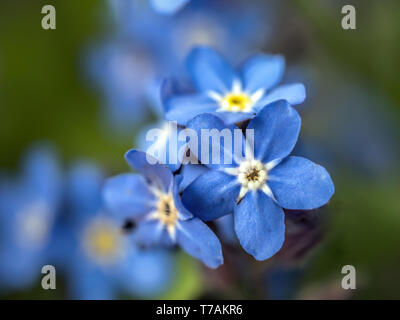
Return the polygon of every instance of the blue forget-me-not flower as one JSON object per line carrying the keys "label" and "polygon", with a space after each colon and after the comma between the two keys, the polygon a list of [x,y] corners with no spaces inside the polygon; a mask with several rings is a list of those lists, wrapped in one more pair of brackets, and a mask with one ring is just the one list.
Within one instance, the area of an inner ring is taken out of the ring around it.
{"label": "blue forget-me-not flower", "polygon": [[[139,43],[149,49],[154,57],[159,75],[182,76],[182,60],[194,46],[205,45],[218,49],[232,60],[236,61],[256,47],[260,46],[271,36],[271,24],[274,19],[273,9],[263,10],[259,3],[245,3],[239,0],[201,0],[193,1],[180,12],[172,17],[157,14],[148,3],[144,2],[128,0],[109,1],[118,33],[129,39],[134,43]],[[230,49],[235,46],[235,50]]]}
{"label": "blue forget-me-not flower", "polygon": [[[88,66],[92,81],[97,85],[104,95],[108,120],[118,129],[129,129],[134,124],[138,124],[146,114],[144,104],[148,105],[154,109],[155,105],[152,95],[153,87],[159,88],[159,83],[162,77],[181,77],[184,72],[181,61],[194,46],[205,45],[215,47],[235,61],[249,52],[251,48],[259,45],[261,38],[264,42],[270,29],[264,22],[269,20],[257,4],[244,5],[238,1],[229,0],[229,7],[224,2],[205,0],[193,2],[177,15],[172,17],[158,14],[153,10],[148,2],[125,0],[109,1],[116,26],[116,32],[103,44],[93,48],[89,57]],[[234,46],[236,50],[224,50]],[[263,30],[262,34],[254,30]],[[240,42],[240,47],[235,45]]]}
{"label": "blue forget-me-not flower", "polygon": [[142,105],[149,103],[152,87],[155,86],[156,78],[155,63],[145,48],[137,43],[127,43],[119,38],[115,40],[109,40],[102,44],[92,47],[88,55],[88,70],[89,76],[95,86],[101,91],[105,106],[104,117],[109,124],[120,131],[125,130],[130,130],[146,118],[149,110]]}
{"label": "blue forget-me-not flower", "polygon": [[[275,254],[282,246],[285,235],[284,213],[283,209],[298,210],[311,210],[325,205],[334,193],[334,187],[328,172],[322,167],[302,157],[289,156],[295,145],[299,134],[301,121],[297,111],[284,100],[280,100],[265,106],[249,123],[246,129],[254,129],[254,150],[249,150],[244,158],[236,160],[234,155],[232,164],[208,165],[212,170],[200,176],[185,189],[182,196],[183,204],[198,217],[206,221],[213,220],[225,215],[233,213],[234,221],[234,229],[242,247],[258,260],[264,260]],[[188,127],[196,131],[200,135],[201,129],[209,128],[233,130],[234,126],[228,126],[219,119],[211,114],[203,114],[196,117],[188,123]]]}
{"label": "blue forget-me-not flower", "polygon": [[139,297],[153,296],[159,294],[168,288],[173,279],[173,265],[172,256],[165,250],[154,249],[144,250],[136,246],[132,233],[125,233],[119,220],[104,210],[102,203],[102,193],[103,175],[101,170],[94,164],[87,162],[79,162],[70,171],[67,178],[67,197],[69,210],[68,221],[64,223],[64,259],[63,263],[67,270],[68,282],[72,296],[78,299],[109,299],[116,298],[118,293],[124,292]]}
{"label": "blue forget-me-not flower", "polygon": [[130,166],[140,172],[141,175],[130,173],[119,175],[108,180],[104,188],[104,197],[109,208],[123,219],[134,219],[138,222],[136,240],[144,245],[170,245],[177,244],[189,254],[199,259],[210,268],[217,268],[223,261],[221,245],[218,239],[208,226],[185,208],[181,201],[178,188],[183,177],[179,176],[174,177],[171,171],[166,166],[155,164],[157,160],[142,152],[133,149],[127,152],[125,157]]}
{"label": "blue forget-me-not flower", "polygon": [[227,124],[236,123],[253,118],[256,113],[269,103],[282,99],[287,101],[292,105],[302,103],[306,96],[304,86],[300,83],[288,84],[277,86],[282,78],[285,67],[285,62],[282,56],[278,55],[258,54],[245,61],[239,70],[235,70],[220,54],[208,47],[197,47],[191,51],[187,58],[187,69],[198,92],[184,95],[170,95],[164,99],[166,120],[177,120],[179,124],[184,125],[195,116],[204,113],[211,113],[220,118]]}
{"label": "blue forget-me-not flower", "polygon": [[12,289],[21,289],[31,285],[41,276],[42,267],[47,264],[51,264],[50,246],[53,236],[53,227],[59,212],[60,199],[62,186],[60,169],[58,163],[56,154],[52,148],[44,144],[32,147],[25,155],[20,176],[16,179],[4,177],[0,183],[0,286]]}

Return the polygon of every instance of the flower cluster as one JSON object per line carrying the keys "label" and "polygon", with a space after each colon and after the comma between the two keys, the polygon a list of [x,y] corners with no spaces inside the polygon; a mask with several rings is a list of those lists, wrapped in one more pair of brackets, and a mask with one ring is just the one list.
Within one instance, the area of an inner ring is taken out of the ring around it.
{"label": "flower cluster", "polygon": [[[334,187],[328,172],[322,167],[302,157],[291,156],[299,135],[301,120],[299,115],[292,105],[303,102],[305,98],[305,87],[301,84],[290,84],[271,89],[281,80],[284,68],[283,57],[260,54],[246,61],[238,73],[216,52],[208,47],[194,48],[187,58],[187,65],[198,92],[183,95],[171,89],[163,93],[166,120],[174,121],[200,135],[203,129],[233,132],[240,127],[244,132],[251,128],[255,134],[250,137],[244,134],[240,139],[247,146],[245,156],[240,158],[231,153],[232,163],[210,163],[200,152],[202,145],[190,150],[201,164],[184,164],[173,171],[139,150],[129,150],[125,157],[130,166],[143,175],[125,174],[109,179],[104,190],[107,204],[111,211],[127,219],[137,221],[139,242],[149,245],[179,245],[188,253],[204,262],[207,266],[215,268],[223,262],[221,246],[215,235],[205,223],[233,213],[234,229],[242,247],[257,260],[268,259],[281,249],[285,236],[284,210],[312,210],[325,205],[334,193]],[[220,141],[221,156],[231,151]]]}
{"label": "flower cluster", "polygon": [[[104,170],[94,162],[80,161],[64,171],[54,149],[43,144],[28,150],[19,177],[0,176],[0,287],[10,289],[21,289],[34,284],[43,265],[55,265],[67,280],[69,292],[74,299],[111,299],[124,292],[136,297],[154,297],[170,288],[176,275],[176,260],[169,249],[178,247],[213,270],[224,264],[224,244],[238,244],[257,260],[268,260],[281,249],[285,240],[285,213],[317,209],[327,204],[334,192],[333,182],[325,169],[305,158],[292,155],[299,136],[301,119],[294,106],[305,102],[306,90],[302,83],[286,83],[284,79],[285,61],[282,55],[259,53],[248,56],[249,51],[259,47],[268,37],[268,20],[257,5],[233,0],[147,0],[109,0],[109,7],[117,26],[115,33],[89,51],[87,63],[91,78],[101,92],[106,109],[106,118],[111,121],[114,129],[131,131],[151,116],[158,118],[162,134],[155,142],[147,139],[148,128],[138,134],[137,147],[126,152],[125,160],[135,172],[119,174],[106,179]],[[209,160],[214,153],[207,141],[179,140],[180,134],[190,132],[201,137],[203,130],[223,132],[240,141],[240,154],[228,147],[228,140],[222,135],[216,140],[218,160],[230,158],[230,162]],[[177,132],[171,131],[171,122],[177,126]]]}
{"label": "flower cluster", "polygon": [[[239,0],[198,0],[194,1],[182,0],[148,0],[144,1],[132,0],[108,0],[110,11],[117,27],[116,32],[89,48],[87,57],[88,73],[94,85],[99,88],[105,107],[105,117],[115,131],[130,132],[133,126],[139,126],[151,112],[159,118],[163,118],[163,112],[159,97],[159,88],[165,76],[181,76],[185,73],[181,61],[194,46],[208,45],[223,51],[231,60],[237,60],[255,47],[258,47],[269,38],[271,19],[269,11],[261,10],[257,3],[245,3]],[[173,16],[159,13],[173,12],[177,7],[182,9]],[[263,29],[262,33],[254,32]]]}
{"label": "flower cluster", "polygon": [[38,145],[27,152],[24,162],[21,176],[16,179],[4,176],[0,181],[0,226],[1,230],[0,263],[0,285],[2,289],[19,290],[33,285],[39,276],[43,266],[52,265],[66,277],[70,296],[76,299],[113,299],[118,292],[124,291],[139,297],[153,296],[167,289],[173,280],[173,259],[167,252],[156,249],[150,250],[142,250],[133,239],[134,233],[127,237],[119,221],[107,213],[103,205],[102,196],[103,173],[97,165],[85,161],[74,164],[71,169],[64,173],[61,169],[58,158],[53,148],[46,145]]}

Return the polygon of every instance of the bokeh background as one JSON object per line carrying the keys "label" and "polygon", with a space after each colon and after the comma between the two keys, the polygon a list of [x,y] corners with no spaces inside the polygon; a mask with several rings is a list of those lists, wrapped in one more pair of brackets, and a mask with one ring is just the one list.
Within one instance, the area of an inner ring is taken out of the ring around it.
{"label": "bokeh background", "polygon": [[[106,177],[129,170],[122,155],[132,147],[137,145],[142,130],[160,119],[157,82],[165,76],[184,78],[183,60],[193,44],[210,44],[216,47],[234,63],[244,60],[248,54],[259,51],[279,53],[285,56],[287,64],[286,79],[306,83],[307,101],[297,108],[303,119],[300,141],[295,152],[308,157],[326,167],[335,181],[336,192],[330,203],[323,209],[303,215],[287,214],[288,233],[284,249],[275,257],[265,262],[256,262],[233,243],[224,245],[226,264],[216,271],[209,270],[190,257],[178,251],[170,253],[174,264],[168,274],[169,284],[149,294],[118,292],[116,298],[145,298],[190,299],[195,298],[400,299],[400,182],[399,166],[400,82],[398,76],[400,68],[400,2],[396,0],[375,1],[355,0],[350,1],[318,0],[268,1],[220,0],[193,0],[175,15],[162,15],[150,8],[145,0],[98,1],[0,0],[0,169],[15,176],[20,174],[21,160],[32,145],[44,142],[51,145],[57,153],[59,166],[67,172],[81,159],[95,163]],[[57,290],[43,290],[40,285],[40,268],[27,286],[0,285],[1,298],[63,299],[76,297],[68,289],[72,280],[61,271],[57,273]],[[354,4],[357,14],[357,30],[343,30],[341,26],[341,7],[346,4]],[[47,4],[53,4],[57,11],[57,30],[41,29],[41,7]],[[357,271],[357,290],[343,290],[340,285],[343,265],[354,265]],[[140,3],[136,8],[123,7],[129,2]],[[2,237],[2,248],[10,246],[6,237]],[[21,272],[32,273],[21,266]]]}

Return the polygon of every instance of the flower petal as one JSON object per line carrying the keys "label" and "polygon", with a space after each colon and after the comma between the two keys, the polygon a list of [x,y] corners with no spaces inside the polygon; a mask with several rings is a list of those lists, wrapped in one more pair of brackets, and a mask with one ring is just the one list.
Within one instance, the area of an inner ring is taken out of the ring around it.
{"label": "flower petal", "polygon": [[118,275],[118,279],[122,287],[140,297],[152,297],[165,291],[172,283],[174,279],[174,264],[173,257],[167,250],[153,249],[148,250],[136,250],[127,257],[126,262],[122,266],[121,271]]}
{"label": "flower petal", "polygon": [[284,72],[285,66],[285,61],[282,56],[278,55],[259,54],[245,62],[242,68],[242,75],[244,83],[244,88],[246,92],[252,93],[260,89],[267,90],[278,84],[281,80]]}
{"label": "flower petal", "polygon": [[250,119],[254,117],[254,113],[240,112],[213,112],[212,114],[221,119],[225,124],[230,125],[244,121]]}
{"label": "flower petal", "polygon": [[218,53],[209,47],[197,47],[191,51],[187,59],[187,67],[192,79],[198,90],[204,92],[211,91],[215,91],[219,93],[223,93],[231,89],[233,81],[236,77],[235,72],[231,65]]}
{"label": "flower petal", "polygon": [[222,240],[223,243],[235,244],[234,245],[238,244],[238,240],[234,229],[234,220],[233,215],[226,215],[224,216],[219,218],[214,221],[215,224],[218,231],[218,235]]}
{"label": "flower petal", "polygon": [[289,104],[294,105],[300,104],[305,101],[306,95],[306,91],[304,85],[300,83],[296,83],[290,84],[280,86],[270,92],[257,102],[255,108],[262,108],[267,105],[278,100],[286,100]]}
{"label": "flower petal", "polygon": [[176,121],[181,125],[186,125],[186,123],[197,115],[205,113],[212,112],[218,109],[219,107],[216,101],[207,96],[203,94],[188,94],[190,95],[173,96],[169,96],[164,102],[165,116],[166,120]]}
{"label": "flower petal", "polygon": [[199,164],[193,164],[189,163],[187,164],[182,166],[181,172],[180,175],[182,175],[183,179],[179,186],[180,192],[183,192],[196,178],[210,170],[206,166]]}
{"label": "flower petal", "polygon": [[287,209],[291,209],[308,210],[318,208],[326,204],[332,196],[334,192],[334,186],[329,174],[322,166],[316,164],[305,158],[291,156],[284,160],[278,165],[270,171],[268,183],[275,197],[280,205]]}
{"label": "flower petal", "polygon": [[113,213],[124,220],[130,218],[144,215],[154,209],[154,205],[155,197],[148,189],[147,185],[143,177],[137,174],[130,173],[126,173],[107,179],[103,188],[103,198],[106,207]]}
{"label": "flower petal", "polygon": [[173,189],[173,196],[174,204],[179,213],[179,216],[180,220],[185,220],[189,219],[193,217],[192,213],[188,211],[188,210],[183,204],[179,193],[180,187],[181,181],[182,183],[183,178],[181,175],[177,175],[175,178]]}
{"label": "flower petal", "polygon": [[259,191],[257,192],[248,192],[241,202],[236,206],[234,214],[234,228],[242,247],[257,260],[264,260],[269,258],[279,251],[284,241],[285,229],[283,209],[269,197]]}
{"label": "flower petal", "polygon": [[240,185],[234,176],[229,175],[220,171],[214,170],[206,173],[200,176],[184,190],[182,197],[182,202],[193,214],[206,221],[214,220],[224,215],[232,213],[240,190]]}
{"label": "flower petal", "polygon": [[150,0],[151,4],[155,11],[162,14],[172,14],[176,12],[182,8],[189,0]]}
{"label": "flower petal", "polygon": [[88,216],[96,214],[100,211],[102,203],[101,198],[101,188],[103,184],[104,178],[103,174],[100,168],[95,165],[95,164],[87,162],[77,162],[68,173],[66,179],[66,190],[68,202],[73,210],[73,212],[79,220],[84,215],[88,215]]}
{"label": "flower petal", "polygon": [[254,137],[255,157],[264,163],[285,157],[291,153],[297,141],[301,124],[301,120],[296,110],[289,105],[286,101],[280,100],[264,107],[248,125],[247,129],[254,129]]}
{"label": "flower petal", "polygon": [[22,175],[22,182],[27,188],[32,197],[36,197],[45,200],[52,208],[58,206],[60,199],[62,183],[62,176],[61,169],[58,162],[59,160],[56,152],[51,145],[44,143],[38,143],[31,146],[23,158]]}
{"label": "flower petal", "polygon": [[134,149],[130,149],[125,155],[125,158],[129,165],[144,175],[144,177],[159,188],[164,190],[166,193],[170,190],[173,180],[173,176],[171,171],[164,165],[158,164],[158,160],[143,152]]}
{"label": "flower petal", "polygon": [[[244,137],[241,130],[237,127],[233,125],[227,125],[220,119],[211,114],[201,114],[190,121],[187,125],[187,130],[196,132],[196,141],[189,141],[188,143],[189,147],[193,153],[200,161],[203,164],[210,168],[216,168],[237,166],[241,159],[244,153]],[[241,148],[236,148],[238,140]],[[208,155],[207,152],[207,147],[206,143],[208,143]],[[218,153],[218,147],[220,152]]]}
{"label": "flower petal", "polygon": [[[70,270],[76,273],[71,272],[70,277],[68,283],[71,283],[70,293],[74,299],[81,300],[112,300],[115,296],[115,292],[113,286],[113,278],[107,277],[107,275],[99,269],[94,268],[90,266],[84,262],[79,263],[82,265],[78,270]],[[79,277],[76,276],[79,274]]]}
{"label": "flower petal", "polygon": [[216,268],[223,263],[222,248],[219,240],[209,227],[199,219],[195,218],[188,220],[179,222],[177,236],[177,241],[184,251],[193,256],[199,259],[210,268]]}
{"label": "flower petal", "polygon": [[134,233],[134,237],[133,237],[138,244],[146,247],[151,246],[163,246],[163,245],[167,246],[171,245],[171,241],[169,239],[167,232],[161,223],[157,220],[142,220],[138,225]]}

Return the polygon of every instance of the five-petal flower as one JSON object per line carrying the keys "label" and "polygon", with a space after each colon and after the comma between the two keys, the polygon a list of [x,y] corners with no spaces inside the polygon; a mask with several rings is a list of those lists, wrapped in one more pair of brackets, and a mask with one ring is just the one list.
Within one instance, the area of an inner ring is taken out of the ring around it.
{"label": "five-petal flower", "polygon": [[[288,209],[308,210],[318,208],[326,204],[334,193],[334,187],[328,172],[322,167],[302,157],[289,156],[295,146],[300,128],[300,118],[296,110],[289,105],[286,100],[280,100],[267,106],[248,124],[247,129],[254,129],[254,150],[247,152],[246,157],[233,165],[210,166],[213,170],[199,176],[184,190],[182,200],[185,206],[198,217],[206,221],[213,220],[233,212],[235,231],[243,248],[258,260],[264,260],[275,254],[283,245],[285,229],[283,208]],[[200,133],[206,123],[211,123],[218,131],[228,128],[221,120],[210,114],[204,114],[196,117],[188,123],[188,127]]]}
{"label": "five-petal flower", "polygon": [[287,101],[292,105],[302,103],[306,97],[304,85],[300,83],[288,84],[274,87],[281,81],[285,66],[284,58],[278,55],[258,54],[247,60],[238,71],[237,71],[215,51],[207,47],[198,47],[193,49],[187,58],[188,71],[197,90],[196,93],[185,95],[172,94],[164,99],[167,120],[173,120],[183,125],[196,116],[203,113],[211,113],[220,118],[228,125],[250,119],[266,105],[272,102],[283,99]]}
{"label": "five-petal flower", "polygon": [[7,179],[2,177],[0,184],[0,285],[4,288],[16,288],[20,289],[33,283],[39,277],[37,272],[43,265],[51,263],[52,257],[49,247],[54,240],[52,231],[60,209],[62,182],[60,169],[56,152],[47,145],[37,145],[29,150],[25,156],[21,175],[16,179]]}
{"label": "five-petal flower", "polygon": [[79,162],[68,172],[66,184],[67,200],[69,204],[68,219],[58,231],[56,238],[58,242],[56,246],[58,250],[62,249],[62,257],[57,268],[67,268],[68,285],[73,297],[77,299],[114,299],[118,291],[124,291],[139,297],[153,296],[163,292],[170,286],[174,277],[172,256],[165,250],[161,250],[156,248],[143,250],[134,244],[134,233],[125,233],[118,218],[105,211],[102,204],[102,194],[103,174],[100,168],[90,162]]}
{"label": "five-petal flower", "polygon": [[212,268],[218,267],[223,261],[221,245],[218,239],[208,226],[185,208],[181,201],[178,188],[183,177],[179,176],[174,177],[170,169],[162,165],[149,163],[156,163],[154,158],[148,161],[150,156],[136,150],[129,150],[125,156],[128,163],[135,169],[140,172],[142,176],[135,174],[121,174],[108,180],[104,188],[104,198],[111,211],[117,213],[122,219],[134,219],[139,221],[137,229],[137,241],[145,245],[171,245],[177,243],[189,254],[201,260],[208,266]]}

